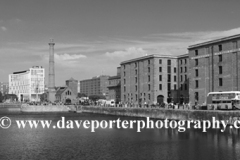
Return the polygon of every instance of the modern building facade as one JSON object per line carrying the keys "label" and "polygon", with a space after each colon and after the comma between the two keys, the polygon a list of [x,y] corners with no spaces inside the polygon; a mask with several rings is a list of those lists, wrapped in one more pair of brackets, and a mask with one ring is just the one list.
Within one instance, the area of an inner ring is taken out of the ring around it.
{"label": "modern building facade", "polygon": [[178,73],[177,57],[169,55],[147,55],[147,56],[125,61],[120,64],[121,66],[121,101],[124,103],[136,104],[140,105],[147,104],[151,105],[152,104],[161,104],[165,102],[178,102],[178,81],[177,77]]}
{"label": "modern building facade", "polygon": [[33,101],[39,101],[40,99],[40,94],[44,93],[45,77],[45,71],[43,67],[39,66],[33,66],[33,67],[28,69],[28,70],[16,72],[13,72],[13,74],[10,74],[9,77],[9,94],[16,94],[19,100],[22,101],[26,100]]}
{"label": "modern building facade", "polygon": [[118,75],[109,77],[108,82],[108,87],[109,93],[107,99],[109,100],[113,100],[111,99],[115,100],[116,103],[119,103],[121,100],[121,67],[118,67],[117,70],[117,74]]}
{"label": "modern building facade", "polygon": [[83,93],[87,95],[87,96],[94,95],[103,95],[107,97],[108,95],[108,87],[107,89],[108,84],[108,80],[109,76],[105,75],[101,75],[101,76],[94,77],[91,79],[81,80],[80,83],[80,93]]}
{"label": "modern building facade", "polygon": [[8,94],[9,90],[9,83],[7,82],[0,82],[0,91],[3,95]]}
{"label": "modern building facade", "polygon": [[206,97],[209,92],[220,91],[239,91],[240,87],[240,68],[239,70],[240,64],[240,35],[236,35],[227,37],[189,46],[188,51],[189,49],[189,56],[190,60],[189,67],[189,73],[190,85],[189,89],[190,101],[193,104],[201,104],[206,103]]}

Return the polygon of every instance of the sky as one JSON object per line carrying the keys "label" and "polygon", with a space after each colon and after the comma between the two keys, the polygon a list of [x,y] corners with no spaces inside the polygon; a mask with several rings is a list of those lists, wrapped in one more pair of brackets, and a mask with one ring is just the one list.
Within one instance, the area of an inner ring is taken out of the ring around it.
{"label": "sky", "polygon": [[240,4],[240,0],[134,0],[0,0],[0,81],[4,82],[8,81],[8,75],[13,72],[25,70],[33,66],[39,65],[44,67],[46,71],[46,85],[48,81],[49,41],[53,38],[55,42],[55,77],[57,86],[65,84],[65,80],[72,78],[79,80],[88,79],[100,75],[108,75],[112,76],[116,75],[117,69],[121,62],[126,60],[151,54],[170,55],[179,55],[187,53],[187,46],[222,37],[240,34],[240,12],[239,8]]}

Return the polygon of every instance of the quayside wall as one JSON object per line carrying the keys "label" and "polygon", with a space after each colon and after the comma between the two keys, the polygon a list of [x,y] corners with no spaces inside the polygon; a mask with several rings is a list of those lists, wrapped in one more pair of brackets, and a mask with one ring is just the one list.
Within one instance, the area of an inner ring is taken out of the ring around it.
{"label": "quayside wall", "polygon": [[147,117],[159,119],[183,120],[212,120],[212,117],[215,117],[216,120],[229,120],[230,123],[235,120],[240,120],[240,111],[232,110],[188,110],[174,109],[170,109],[140,108],[120,108],[106,107],[86,106],[82,106],[81,109],[82,112],[89,113],[102,114],[120,116],[141,117]]}
{"label": "quayside wall", "polygon": [[42,113],[40,112],[69,112],[69,108],[68,106],[60,105],[37,105],[39,106],[35,105],[25,105],[27,106],[22,106],[21,108],[21,112],[34,112],[34,113],[38,112]]}

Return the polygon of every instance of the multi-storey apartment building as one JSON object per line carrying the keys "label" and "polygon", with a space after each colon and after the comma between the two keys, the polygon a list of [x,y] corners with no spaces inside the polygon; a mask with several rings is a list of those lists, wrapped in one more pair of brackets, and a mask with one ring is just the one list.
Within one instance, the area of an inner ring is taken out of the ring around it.
{"label": "multi-storey apartment building", "polygon": [[147,56],[125,61],[121,63],[121,98],[122,102],[126,103],[137,104],[154,104],[158,103],[161,104],[164,102],[178,102],[178,94],[177,66],[177,57],[168,55],[164,56],[165,55],[147,55]]}
{"label": "multi-storey apartment building", "polygon": [[103,95],[107,97],[108,95],[108,87],[107,89],[108,84],[108,80],[109,76],[103,75],[101,76],[94,77],[91,79],[81,80],[80,83],[80,93],[83,93],[87,95],[87,96],[94,95]]}
{"label": "multi-storey apartment building", "polygon": [[45,72],[44,68],[40,66],[33,66],[33,67],[28,69],[28,70],[16,72],[13,72],[13,74],[10,74],[9,77],[9,94],[15,94],[17,95],[19,100],[21,101],[25,100],[34,101],[38,101],[40,100],[39,95],[43,93],[44,93]]}
{"label": "multi-storey apartment building", "polygon": [[178,97],[179,101],[177,101],[181,104],[184,103],[188,103],[189,101],[189,75],[188,77],[189,69],[189,55],[187,54],[182,55],[178,56],[178,77],[177,75],[178,83]]}
{"label": "multi-storey apartment building", "polygon": [[9,90],[9,83],[7,82],[0,82],[0,91],[3,95],[8,94]]}
{"label": "multi-storey apartment building", "polygon": [[206,102],[206,97],[209,92],[218,91],[239,91],[240,87],[240,54],[239,56],[240,50],[240,35],[236,35],[227,37],[206,42],[198,44],[193,45],[188,47],[190,60],[189,67],[189,73],[190,85],[189,89],[190,101],[193,104],[201,104]]}

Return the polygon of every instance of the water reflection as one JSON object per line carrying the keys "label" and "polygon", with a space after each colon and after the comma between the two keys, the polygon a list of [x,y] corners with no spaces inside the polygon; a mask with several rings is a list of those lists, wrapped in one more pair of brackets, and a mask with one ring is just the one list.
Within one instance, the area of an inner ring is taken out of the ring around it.
{"label": "water reflection", "polygon": [[[132,129],[102,129],[97,129],[95,133],[91,133],[89,129],[42,129],[44,128],[32,129],[28,128],[24,129],[17,129],[17,125],[13,123],[12,127],[7,130],[0,129],[0,155],[1,159],[105,159],[114,159],[118,160],[127,159],[153,159],[190,160],[209,160],[213,160],[240,159],[240,151],[239,130],[226,128],[228,129],[223,133],[218,130],[208,129],[207,133],[203,133],[202,130],[189,129],[182,133],[178,132],[177,129],[143,129],[141,133],[136,133],[136,128]],[[121,118],[121,120],[128,120],[145,119],[141,118],[120,117],[100,115],[88,114],[58,113],[60,114],[48,114],[44,115],[38,114],[33,115],[25,114],[12,114],[8,116],[14,121],[16,119],[37,119],[35,120],[44,119],[53,120],[54,125],[63,116],[71,120],[116,120],[117,118]]]}

